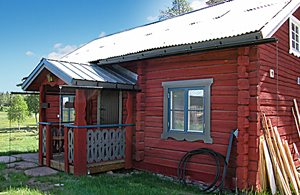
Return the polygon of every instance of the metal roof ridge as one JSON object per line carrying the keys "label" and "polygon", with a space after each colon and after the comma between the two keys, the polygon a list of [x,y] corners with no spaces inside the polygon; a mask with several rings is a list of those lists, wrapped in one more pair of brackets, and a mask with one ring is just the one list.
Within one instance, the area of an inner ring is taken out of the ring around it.
{"label": "metal roof ridge", "polygon": [[91,62],[87,63],[75,62],[64,60],[54,59],[46,58],[42,58],[41,62],[43,59],[49,61],[54,61],[62,63],[69,63],[81,65],[92,66],[97,66],[97,64],[93,63],[89,63]]}
{"label": "metal roof ridge", "polygon": [[129,28],[112,33],[104,36],[95,38],[88,42],[82,45],[76,49],[63,56],[62,58],[64,58],[80,49],[85,46],[97,40],[105,38],[122,33],[130,31],[136,29],[141,28],[155,24],[160,23],[174,19],[175,19],[182,16],[192,14],[192,13],[208,9],[212,7],[214,7],[228,2],[235,1],[233,0],[225,0],[225,1],[217,3],[217,4],[210,5],[205,7],[199,8],[195,10],[189,11],[191,12],[183,13],[181,14],[167,19],[159,20],[152,22],[144,24]]}

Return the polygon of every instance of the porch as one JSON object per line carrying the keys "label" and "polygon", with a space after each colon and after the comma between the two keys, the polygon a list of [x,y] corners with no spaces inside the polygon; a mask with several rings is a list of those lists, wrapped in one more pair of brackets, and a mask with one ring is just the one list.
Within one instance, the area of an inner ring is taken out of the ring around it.
{"label": "porch", "polygon": [[[63,124],[47,122],[40,122],[41,135],[42,139],[42,149],[39,154],[41,160],[40,164],[48,166],[55,169],[78,175],[87,174],[91,174],[125,168],[131,168],[131,147],[127,146],[132,143],[130,132],[132,131],[133,124],[123,124],[101,125],[77,126],[70,124]],[[77,143],[80,146],[75,146],[75,139],[79,140],[75,136],[76,130],[77,132],[76,136],[80,136],[81,142]],[[126,147],[126,142],[129,143]]]}
{"label": "porch", "polygon": [[138,87],[136,85],[137,79],[137,75],[129,70],[117,65],[107,66],[101,66],[94,64],[81,64],[56,60],[42,59],[36,68],[27,78],[22,85],[23,90],[28,91],[39,91],[40,95],[39,128],[39,164],[44,165],[78,175],[83,175],[90,174],[122,168],[132,168],[132,163],[131,159],[132,153],[132,137],[134,125],[133,112],[133,98]]}

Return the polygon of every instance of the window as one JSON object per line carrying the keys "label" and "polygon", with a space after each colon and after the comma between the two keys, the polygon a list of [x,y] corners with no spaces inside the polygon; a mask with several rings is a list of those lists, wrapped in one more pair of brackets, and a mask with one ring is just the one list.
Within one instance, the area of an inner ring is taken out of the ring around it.
{"label": "window", "polygon": [[210,87],[213,82],[213,79],[200,79],[198,80],[187,80],[183,81],[163,82],[162,85],[164,88],[164,130],[162,136],[162,138],[166,139],[171,137],[177,140],[185,140],[189,141],[204,140],[205,143],[213,143],[210,134]]}
{"label": "window", "polygon": [[66,95],[62,96],[62,100],[61,102],[62,104],[61,109],[62,107],[61,121],[64,122],[74,122],[75,120],[75,116],[74,101],[75,97],[74,95],[64,96]]}
{"label": "window", "polygon": [[299,39],[299,35],[300,21],[296,18],[293,16],[291,16],[290,19],[290,49],[290,53],[291,53],[299,57],[300,57],[300,52]]}

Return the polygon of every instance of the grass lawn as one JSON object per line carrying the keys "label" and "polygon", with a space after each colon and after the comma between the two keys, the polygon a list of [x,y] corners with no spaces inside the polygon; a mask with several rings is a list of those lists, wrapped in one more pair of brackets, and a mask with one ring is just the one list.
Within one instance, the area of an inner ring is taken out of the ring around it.
{"label": "grass lawn", "polygon": [[[0,194],[62,194],[83,195],[90,194],[88,195],[99,194],[120,195],[145,194],[153,194],[157,195],[164,194],[178,194],[183,195],[188,194],[192,195],[195,194],[199,194],[199,190],[195,187],[184,186],[178,183],[166,180],[152,174],[143,172],[122,172],[115,174],[103,174],[88,176],[77,177],[63,173],[54,176],[38,177],[33,178],[26,176],[22,173],[15,173],[5,174],[5,167],[2,163],[0,166]],[[55,184],[63,184],[63,187],[56,187]]]}
{"label": "grass lawn", "polygon": [[[0,112],[0,151],[0,155],[4,155],[11,154],[29,152],[36,152],[38,149],[38,132],[36,131],[17,130],[17,128],[12,130],[1,130],[3,128],[7,128],[10,126],[8,121],[6,112]],[[35,124],[35,119],[34,117],[30,117],[20,126],[24,126],[31,125]],[[13,127],[17,127],[17,123],[15,121],[11,126]]]}
{"label": "grass lawn", "polygon": [[[3,128],[9,128],[10,126],[9,121],[7,117],[7,112],[4,112],[0,111],[0,129]],[[27,118],[20,126],[25,126],[32,125],[36,124],[35,118],[32,116],[28,117]],[[11,127],[18,127],[17,122],[12,122]]]}
{"label": "grass lawn", "polygon": [[0,129],[0,155],[14,154],[18,153],[31,152],[37,152],[38,150],[38,132],[36,131],[28,131],[22,130],[20,131],[16,130],[12,130],[2,131]]}

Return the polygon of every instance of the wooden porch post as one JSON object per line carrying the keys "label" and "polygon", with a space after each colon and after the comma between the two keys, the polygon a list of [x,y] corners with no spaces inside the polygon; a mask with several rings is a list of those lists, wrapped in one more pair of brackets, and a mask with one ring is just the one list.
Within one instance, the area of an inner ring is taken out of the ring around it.
{"label": "wooden porch post", "polygon": [[[74,128],[74,175],[86,175],[87,171],[87,166],[86,168],[87,160],[87,147],[86,149],[87,140],[86,142],[87,136],[87,131],[84,127],[84,129],[80,128]],[[87,125],[86,118],[86,98],[85,91],[83,90],[76,89],[75,106],[75,111],[76,115],[75,122],[75,126],[85,126]]]}
{"label": "wooden porch post", "polygon": [[68,151],[68,127],[64,127],[64,169],[67,174],[69,171],[69,166]]}
{"label": "wooden porch post", "polygon": [[46,127],[46,166],[50,167],[50,163],[52,158],[52,134],[51,130],[50,125],[47,124]]}
{"label": "wooden porch post", "polygon": [[[127,126],[126,129],[126,137],[125,154],[125,168],[128,169],[132,168],[132,145],[133,127],[131,126]],[[127,100],[126,104],[127,114],[126,124],[133,124],[133,92],[127,92]]]}
{"label": "wooden porch post", "polygon": [[[39,122],[45,122],[45,109],[42,108],[42,103],[45,102],[45,89],[44,85],[41,85],[39,91],[40,91],[39,102],[40,105],[39,110]],[[42,141],[43,135],[43,125],[39,125],[39,161],[38,161],[40,166],[44,165],[43,164],[43,139]]]}

